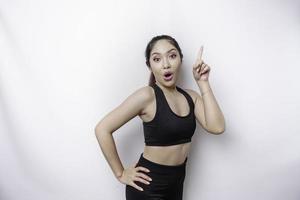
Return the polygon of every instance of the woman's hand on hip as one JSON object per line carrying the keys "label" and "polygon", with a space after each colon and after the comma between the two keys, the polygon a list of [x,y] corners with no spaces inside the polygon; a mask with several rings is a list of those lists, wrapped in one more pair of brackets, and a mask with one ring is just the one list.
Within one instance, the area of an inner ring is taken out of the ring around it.
{"label": "woman's hand on hip", "polygon": [[134,181],[138,181],[148,185],[151,183],[148,181],[152,181],[152,179],[147,175],[139,171],[147,172],[151,172],[146,168],[141,166],[136,167],[136,165],[124,169],[122,174],[120,178],[118,179],[121,183],[132,186],[133,187],[141,191],[143,191],[143,188],[139,187]]}

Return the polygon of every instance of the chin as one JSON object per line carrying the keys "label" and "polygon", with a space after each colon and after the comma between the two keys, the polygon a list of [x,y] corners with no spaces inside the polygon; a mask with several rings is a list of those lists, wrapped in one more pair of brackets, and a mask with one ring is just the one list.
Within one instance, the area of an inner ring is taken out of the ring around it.
{"label": "chin", "polygon": [[175,80],[167,81],[163,80],[164,85],[168,86],[172,86],[176,85],[176,81]]}

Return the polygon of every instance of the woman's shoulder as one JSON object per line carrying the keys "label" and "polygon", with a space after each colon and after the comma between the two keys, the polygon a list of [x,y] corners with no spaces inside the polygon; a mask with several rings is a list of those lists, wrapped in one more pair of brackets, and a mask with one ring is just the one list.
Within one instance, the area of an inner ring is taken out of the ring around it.
{"label": "woman's shoulder", "polygon": [[143,86],[138,88],[129,96],[131,96],[135,98],[139,98],[140,100],[140,102],[147,103],[151,101],[152,99],[153,101],[154,93],[153,88],[150,86]]}
{"label": "woman's shoulder", "polygon": [[151,97],[152,95],[153,97],[154,91],[152,87],[147,85],[148,86],[143,86],[138,88],[137,90],[136,88],[136,92],[137,92],[143,95],[147,98]]}

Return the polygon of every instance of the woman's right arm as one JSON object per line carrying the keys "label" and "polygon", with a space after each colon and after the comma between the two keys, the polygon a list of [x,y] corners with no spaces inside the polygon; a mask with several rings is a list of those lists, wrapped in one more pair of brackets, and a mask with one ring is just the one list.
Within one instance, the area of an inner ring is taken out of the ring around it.
{"label": "woman's right arm", "polygon": [[103,153],[105,158],[113,172],[116,178],[119,179],[122,175],[124,168],[118,155],[115,143],[113,137],[112,133],[122,126],[137,115],[141,114],[145,106],[151,99],[150,87],[146,86],[137,90],[129,96],[117,107],[105,116],[102,120],[98,122],[95,128],[95,134],[101,149]]}

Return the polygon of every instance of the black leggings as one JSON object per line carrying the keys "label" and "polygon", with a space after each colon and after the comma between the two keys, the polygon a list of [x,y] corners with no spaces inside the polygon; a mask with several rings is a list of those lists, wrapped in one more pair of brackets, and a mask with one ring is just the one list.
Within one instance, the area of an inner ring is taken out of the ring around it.
{"label": "black leggings", "polygon": [[126,200],[182,200],[183,192],[183,188],[185,176],[185,172],[187,157],[183,163],[179,165],[164,165],[157,163],[151,161],[145,158],[142,153],[135,167],[142,166],[148,168],[150,172],[139,171],[149,176],[152,180],[149,185],[143,183],[139,181],[134,181],[136,184],[144,189],[144,191],[139,190],[130,185],[126,185],[125,192]]}

